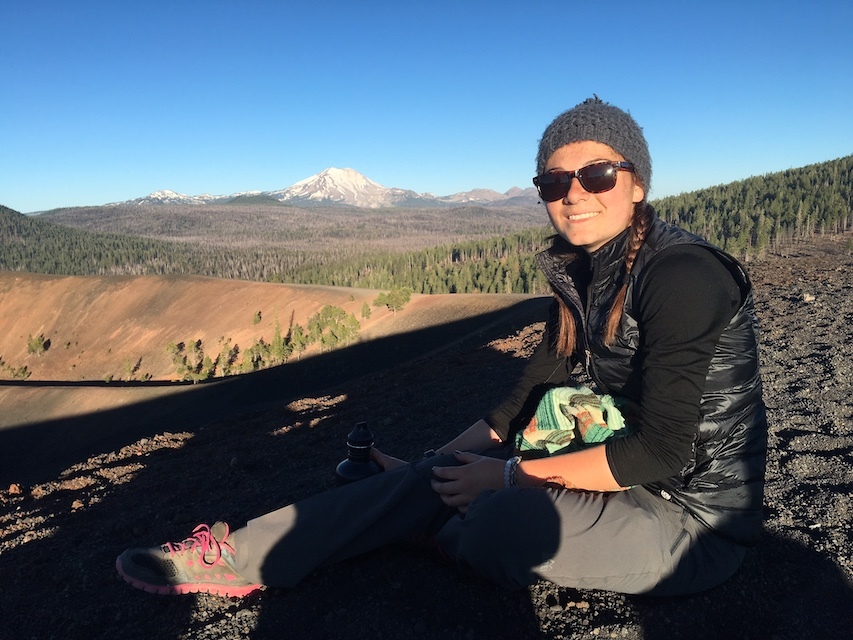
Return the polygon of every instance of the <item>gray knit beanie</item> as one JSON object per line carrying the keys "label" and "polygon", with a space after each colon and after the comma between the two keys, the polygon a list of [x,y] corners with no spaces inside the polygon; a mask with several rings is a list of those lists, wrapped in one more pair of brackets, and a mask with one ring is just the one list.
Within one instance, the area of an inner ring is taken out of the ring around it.
{"label": "gray knit beanie", "polygon": [[547,127],[540,140],[537,158],[537,175],[541,175],[550,156],[559,148],[569,143],[588,140],[600,142],[609,146],[634,165],[636,174],[643,186],[647,197],[650,189],[652,169],[648,146],[641,129],[633,118],[627,113],[616,107],[601,101],[597,95],[561,114]]}

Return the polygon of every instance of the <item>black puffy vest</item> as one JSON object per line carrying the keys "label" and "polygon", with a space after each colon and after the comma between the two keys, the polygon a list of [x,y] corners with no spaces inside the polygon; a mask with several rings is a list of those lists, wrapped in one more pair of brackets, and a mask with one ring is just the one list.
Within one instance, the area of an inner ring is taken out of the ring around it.
{"label": "black puffy vest", "polygon": [[758,357],[758,333],[750,281],[745,271],[735,259],[697,236],[656,218],[628,276],[628,288],[621,323],[613,344],[607,347],[603,341],[604,328],[613,300],[625,277],[623,255],[627,232],[592,255],[592,279],[588,288],[586,305],[581,301],[572,277],[573,268],[588,268],[588,262],[568,264],[549,250],[538,255],[537,260],[557,293],[574,311],[580,330],[578,352],[585,361],[587,372],[603,392],[640,402],[640,330],[634,311],[642,294],[644,268],[661,249],[678,244],[689,243],[702,246],[713,252],[731,272],[743,293],[743,303],[721,335],[708,371],[692,457],[678,475],[644,487],[683,506],[698,519],[721,535],[740,544],[750,545],[756,542],[761,528],[767,432]]}

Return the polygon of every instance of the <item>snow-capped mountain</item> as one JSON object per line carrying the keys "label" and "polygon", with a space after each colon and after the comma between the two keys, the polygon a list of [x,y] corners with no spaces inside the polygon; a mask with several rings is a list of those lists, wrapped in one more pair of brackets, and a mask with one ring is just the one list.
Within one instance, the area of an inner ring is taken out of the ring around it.
{"label": "snow-capped mountain", "polygon": [[413,201],[421,199],[432,200],[431,196],[422,196],[412,191],[385,187],[367,178],[353,169],[328,168],[320,173],[299,182],[286,189],[268,193],[282,202],[298,204],[320,203],[325,204],[335,203],[366,208],[379,208],[409,204]]}
{"label": "snow-capped mountain", "polygon": [[428,193],[420,194],[410,190],[384,187],[352,169],[340,169],[332,167],[283,189],[274,191],[251,191],[215,196],[207,194],[191,196],[168,190],[159,190],[147,196],[124,202],[110,204],[207,204],[228,202],[239,197],[262,196],[298,206],[319,205],[342,205],[367,208],[404,207],[444,207],[471,204],[490,206],[513,205],[517,206],[532,205],[539,201],[535,188],[522,189],[514,187],[504,194],[489,189],[477,189],[448,196],[438,197]]}
{"label": "snow-capped mountain", "polygon": [[269,193],[281,201],[300,200],[320,201],[328,200],[350,204],[357,206],[370,207],[384,198],[388,190],[352,169],[346,169],[328,168],[320,173],[298,182],[288,188]]}

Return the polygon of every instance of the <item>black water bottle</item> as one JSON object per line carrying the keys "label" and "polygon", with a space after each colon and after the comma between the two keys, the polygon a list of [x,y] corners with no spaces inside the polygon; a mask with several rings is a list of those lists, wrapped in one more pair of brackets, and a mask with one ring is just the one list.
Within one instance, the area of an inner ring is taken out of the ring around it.
{"label": "black water bottle", "polygon": [[366,422],[358,422],[348,436],[347,441],[347,447],[348,455],[346,459],[339,463],[336,469],[336,477],[340,485],[347,484],[370,476],[382,471],[381,467],[369,457],[374,443],[373,436],[368,427]]}

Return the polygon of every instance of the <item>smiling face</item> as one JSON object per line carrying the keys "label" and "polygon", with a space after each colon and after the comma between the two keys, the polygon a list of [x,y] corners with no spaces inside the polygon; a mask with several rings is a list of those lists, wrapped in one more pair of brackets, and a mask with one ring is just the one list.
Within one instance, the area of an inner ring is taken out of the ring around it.
{"label": "smiling face", "polygon": [[[558,234],[571,244],[592,253],[617,236],[630,226],[635,204],[644,200],[645,191],[630,171],[618,171],[616,187],[606,192],[595,194],[585,191],[577,179],[573,179],[568,193],[564,199],[546,203],[546,208],[552,224]],[[572,171],[596,162],[626,160],[606,144],[592,141],[579,141],[560,147],[550,157],[545,166],[545,172],[554,170]]]}

